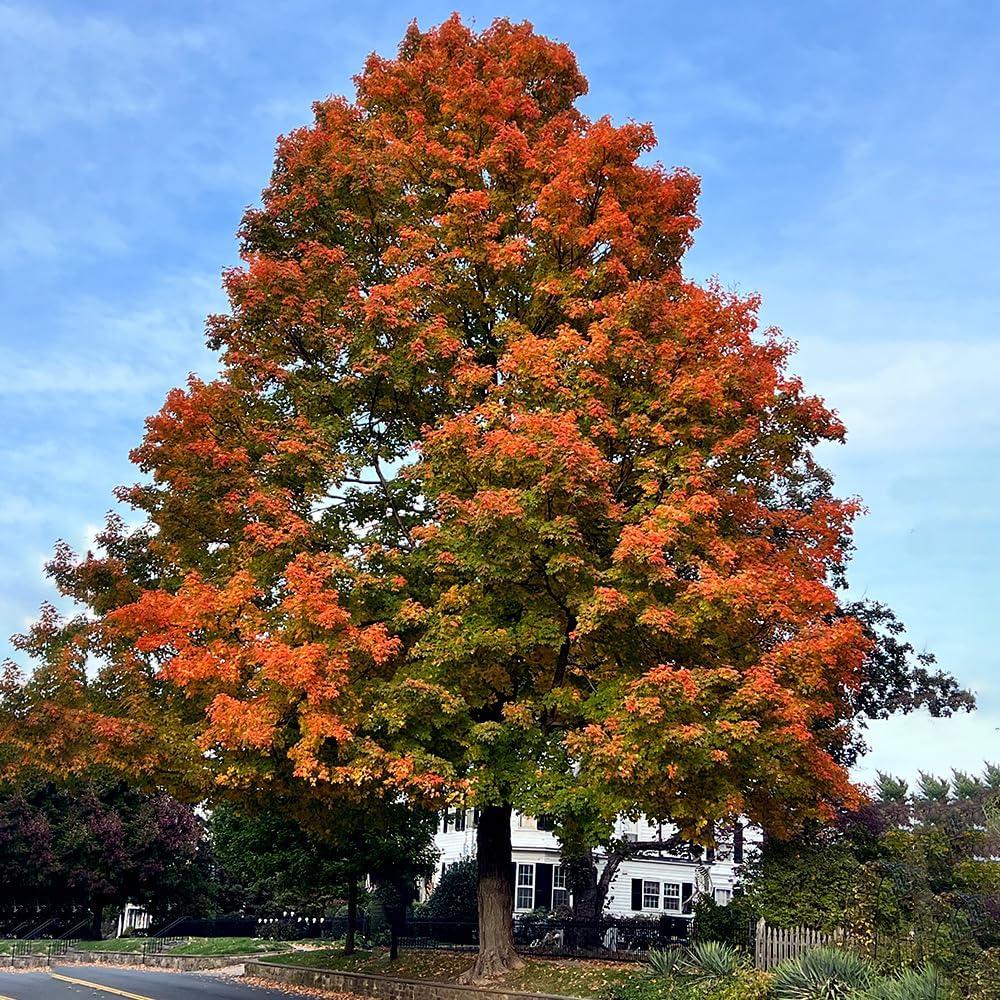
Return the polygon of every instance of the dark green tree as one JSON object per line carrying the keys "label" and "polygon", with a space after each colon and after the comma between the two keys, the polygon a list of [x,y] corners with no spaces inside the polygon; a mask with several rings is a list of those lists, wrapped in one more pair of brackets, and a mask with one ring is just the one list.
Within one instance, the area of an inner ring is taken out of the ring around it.
{"label": "dark green tree", "polygon": [[95,777],[61,783],[29,779],[0,791],[0,873],[8,919],[17,914],[45,919],[50,916],[90,915],[89,934],[100,938],[104,908],[131,902],[141,904],[160,917],[188,908],[204,909],[212,904],[213,892],[202,825],[193,810],[165,793],[139,791],[111,778]]}
{"label": "dark green tree", "polygon": [[422,911],[428,918],[461,922],[475,922],[477,918],[477,884],[478,878],[476,860],[471,858],[460,860],[450,865],[441,875]]}

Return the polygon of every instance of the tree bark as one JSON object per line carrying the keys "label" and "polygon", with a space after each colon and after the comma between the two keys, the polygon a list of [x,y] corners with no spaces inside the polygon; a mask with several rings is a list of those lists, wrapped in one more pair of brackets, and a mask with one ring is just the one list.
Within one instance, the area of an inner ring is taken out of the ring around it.
{"label": "tree bark", "polygon": [[596,858],[589,848],[578,857],[569,856],[564,846],[562,862],[569,870],[574,916],[582,920],[597,920],[602,916],[610,886],[624,861],[643,855],[677,851],[682,843],[677,836],[664,841],[625,842],[617,841],[605,847],[605,866],[598,872]]}
{"label": "tree bark", "polygon": [[356,949],[356,936],[358,901],[358,879],[356,875],[351,875],[348,880],[347,907],[347,914],[344,951],[345,955],[352,955]]}
{"label": "tree bark", "polygon": [[511,805],[483,807],[480,812],[477,834],[477,842],[479,950],[475,964],[460,977],[459,982],[465,984],[478,983],[524,966],[516,952],[513,934],[513,905],[512,852],[510,823],[512,812]]}
{"label": "tree bark", "polygon": [[103,911],[105,903],[104,896],[96,895],[91,898],[91,903],[90,930],[91,940],[101,940],[103,936]]}

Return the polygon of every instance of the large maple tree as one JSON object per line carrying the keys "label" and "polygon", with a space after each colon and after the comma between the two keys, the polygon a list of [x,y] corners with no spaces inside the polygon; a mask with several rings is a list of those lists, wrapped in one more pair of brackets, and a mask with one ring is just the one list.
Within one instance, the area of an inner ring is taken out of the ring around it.
{"label": "large maple tree", "polygon": [[[481,949],[474,977],[513,965],[509,821],[512,807],[605,821],[624,808],[672,821],[691,839],[710,839],[713,823],[740,814],[780,831],[857,798],[843,764],[872,649],[871,635],[836,595],[858,502],[836,499],[812,449],[845,434],[839,419],[786,368],[791,346],[774,330],[758,330],[755,300],[686,279],[680,266],[696,225],[697,178],[645,161],[656,140],[649,125],[588,119],[576,106],[587,87],[569,48],[502,19],[476,34],[455,17],[429,32],[410,27],[395,59],[369,57],[352,101],[335,97],[315,104],[315,123],[279,139],[273,179],[241,227],[243,265],[224,274],[231,310],[209,320],[208,340],[221,356],[221,375],[172,391],[132,457],[148,478],[120,495],[146,519],[137,530],[111,521],[100,552],[79,560],[63,548],[52,567],[59,586],[91,611],[24,641],[45,663],[28,687],[7,683],[19,720],[6,739],[22,749],[58,728],[61,751],[88,749],[144,773],[189,773],[226,795],[277,785],[332,808],[340,796],[401,795],[433,807],[458,799],[477,804]],[[93,677],[84,666],[95,651],[106,665]]]}

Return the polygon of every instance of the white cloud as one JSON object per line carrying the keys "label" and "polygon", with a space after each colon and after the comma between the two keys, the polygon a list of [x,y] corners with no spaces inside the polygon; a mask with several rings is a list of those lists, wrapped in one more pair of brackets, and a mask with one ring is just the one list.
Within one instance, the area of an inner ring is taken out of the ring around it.
{"label": "white cloud", "polygon": [[15,132],[38,132],[64,121],[94,122],[117,116],[134,116],[147,113],[158,104],[165,81],[164,68],[177,54],[201,48],[206,41],[199,33],[188,30],[163,31],[151,27],[140,32],[113,18],[89,14],[56,16],[22,5],[0,5],[0,62],[4,67],[4,99],[0,108],[0,133],[12,139]]}
{"label": "white cloud", "polygon": [[210,377],[217,363],[202,346],[205,315],[226,306],[217,282],[197,274],[165,280],[150,293],[145,304],[120,311],[107,301],[79,298],[68,303],[61,312],[58,335],[48,337],[41,348],[21,342],[0,346],[0,396],[19,397],[28,403],[50,405],[50,397],[91,397],[100,409],[125,409],[124,398],[143,397],[183,382],[188,372],[195,369]]}
{"label": "white cloud", "polygon": [[70,226],[65,218],[54,220],[16,210],[0,215],[0,265],[21,265],[25,258],[43,259],[53,265],[67,250],[67,243],[71,242],[74,253],[120,253],[128,247],[128,238],[124,227],[108,215],[82,209],[75,215]]}
{"label": "white cloud", "polygon": [[852,342],[811,339],[802,346],[791,367],[802,373],[810,390],[820,393],[839,413],[847,426],[850,451],[855,453],[952,447],[958,439],[965,446],[995,442],[1000,431],[1000,341],[962,340],[895,340]]}

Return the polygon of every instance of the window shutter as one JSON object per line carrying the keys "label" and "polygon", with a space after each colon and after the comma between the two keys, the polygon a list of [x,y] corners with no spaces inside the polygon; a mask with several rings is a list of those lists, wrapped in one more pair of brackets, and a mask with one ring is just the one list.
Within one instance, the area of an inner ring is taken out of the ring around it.
{"label": "window shutter", "polygon": [[550,910],[552,906],[553,865],[546,863],[535,863],[535,907]]}
{"label": "window shutter", "polygon": [[510,882],[511,888],[516,900],[517,869],[516,863],[512,862],[510,866]]}
{"label": "window shutter", "polygon": [[692,882],[684,882],[681,886],[681,912],[687,914],[692,913],[692,901],[694,886]]}
{"label": "window shutter", "polygon": [[444,813],[443,820],[443,832],[447,833],[449,829],[450,815],[449,810],[446,809]]}
{"label": "window shutter", "polygon": [[744,832],[742,823],[737,821],[734,830],[733,857],[733,861],[738,864],[743,863],[744,857]]}
{"label": "window shutter", "polygon": [[641,911],[642,907],[642,879],[631,879],[631,909],[634,911]]}

